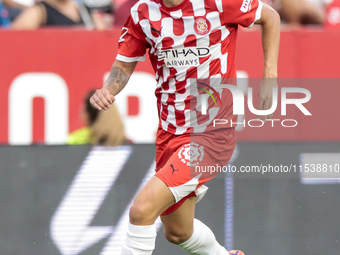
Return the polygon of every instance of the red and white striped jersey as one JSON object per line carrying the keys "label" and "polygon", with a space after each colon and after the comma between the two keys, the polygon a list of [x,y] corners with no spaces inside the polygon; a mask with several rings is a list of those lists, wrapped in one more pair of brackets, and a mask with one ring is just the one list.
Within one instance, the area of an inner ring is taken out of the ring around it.
{"label": "red and white striped jersey", "polygon": [[[149,57],[156,74],[157,86],[155,93],[157,98],[160,124],[163,129],[173,134],[182,134],[192,131],[193,126],[199,126],[196,131],[202,132],[208,130],[213,118],[236,119],[232,114],[232,98],[230,93],[219,94],[223,103],[220,107],[224,109],[218,113],[211,108],[203,117],[199,112],[193,114],[191,110],[199,110],[197,105],[193,107],[193,103],[200,100],[192,100],[203,91],[197,89],[197,80],[204,80],[211,84],[211,79],[236,78],[234,59],[238,24],[250,28],[261,16],[262,3],[258,0],[185,0],[175,7],[166,7],[162,0],[139,0],[132,9],[129,17],[123,28],[119,43],[117,59],[126,62],[143,61],[147,50],[149,50]],[[214,106],[214,102],[209,102],[209,106]]]}

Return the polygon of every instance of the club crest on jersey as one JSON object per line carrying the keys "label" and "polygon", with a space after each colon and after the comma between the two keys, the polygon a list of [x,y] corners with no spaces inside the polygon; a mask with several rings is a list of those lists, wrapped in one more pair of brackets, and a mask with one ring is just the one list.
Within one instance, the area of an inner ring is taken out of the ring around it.
{"label": "club crest on jersey", "polygon": [[211,24],[210,24],[209,20],[208,20],[204,17],[197,17],[196,19],[195,17],[194,29],[197,34],[201,35],[205,35],[209,33],[211,28]]}
{"label": "club crest on jersey", "polygon": [[186,164],[188,166],[195,166],[199,165],[199,162],[203,160],[204,154],[204,146],[201,146],[197,143],[193,142],[183,145],[178,153],[178,156],[182,163]]}

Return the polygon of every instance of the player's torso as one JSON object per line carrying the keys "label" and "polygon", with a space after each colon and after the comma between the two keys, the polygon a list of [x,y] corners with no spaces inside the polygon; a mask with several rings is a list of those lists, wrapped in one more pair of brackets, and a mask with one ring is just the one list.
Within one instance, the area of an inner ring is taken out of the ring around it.
{"label": "player's torso", "polygon": [[231,77],[235,76],[234,62],[230,61],[229,51],[232,52],[232,60],[234,55],[237,25],[224,24],[222,1],[202,0],[185,0],[180,4],[174,7],[167,8],[161,0],[150,1],[143,0],[134,6],[136,12],[132,12],[134,20],[138,22],[150,45],[150,57],[156,72],[157,86],[156,95],[158,99],[158,105],[161,123],[164,129],[177,134],[185,133],[192,124],[193,120],[189,115],[193,107],[192,97],[199,94],[195,84],[197,79],[209,79]]}

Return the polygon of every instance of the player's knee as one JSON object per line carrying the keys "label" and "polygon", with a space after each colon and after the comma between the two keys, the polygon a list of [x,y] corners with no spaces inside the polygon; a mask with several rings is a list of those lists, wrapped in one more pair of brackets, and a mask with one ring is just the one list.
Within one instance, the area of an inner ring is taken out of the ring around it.
{"label": "player's knee", "polygon": [[134,202],[130,209],[129,215],[130,219],[130,223],[136,225],[150,225],[154,223],[154,220],[150,211],[148,207],[145,203],[138,203]]}
{"label": "player's knee", "polygon": [[192,232],[182,229],[184,230],[176,231],[165,231],[165,238],[171,243],[178,245],[183,243],[189,239],[191,238]]}

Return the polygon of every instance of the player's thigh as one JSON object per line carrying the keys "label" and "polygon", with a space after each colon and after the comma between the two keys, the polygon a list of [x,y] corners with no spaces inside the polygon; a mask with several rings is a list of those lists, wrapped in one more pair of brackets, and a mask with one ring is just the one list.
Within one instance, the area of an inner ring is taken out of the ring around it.
{"label": "player's thigh", "polygon": [[161,215],[161,219],[164,226],[165,237],[172,243],[179,244],[184,242],[190,238],[193,232],[193,224],[195,212],[195,207],[196,197],[190,197],[175,211],[169,214],[165,215]]}
{"label": "player's thigh", "polygon": [[154,175],[140,191],[136,197],[132,206],[130,210],[130,223],[138,225],[146,225],[153,224],[156,219],[162,212],[175,203],[174,196],[164,182]]}

